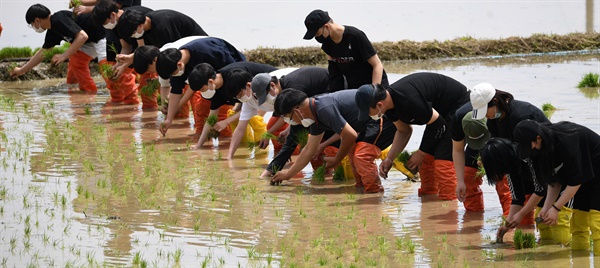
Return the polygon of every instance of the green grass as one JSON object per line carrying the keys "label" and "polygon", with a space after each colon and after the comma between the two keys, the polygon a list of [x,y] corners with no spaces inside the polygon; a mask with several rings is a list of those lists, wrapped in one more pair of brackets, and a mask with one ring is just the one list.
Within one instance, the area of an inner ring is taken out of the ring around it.
{"label": "green grass", "polygon": [[30,57],[34,54],[33,53],[32,49],[29,47],[7,47],[0,49],[0,60],[14,58],[25,58]]}
{"label": "green grass", "polygon": [[[51,49],[44,51],[43,56],[44,56],[43,61],[46,62],[50,62],[53,56],[58,54],[62,54],[70,47],[70,43],[69,43],[66,42],[59,46],[56,46]],[[36,48],[33,52],[33,54],[37,53],[38,50],[42,48]]]}
{"label": "green grass", "polygon": [[600,86],[599,82],[600,74],[590,72],[584,75],[581,80],[577,86],[579,88],[592,87],[596,87]]}

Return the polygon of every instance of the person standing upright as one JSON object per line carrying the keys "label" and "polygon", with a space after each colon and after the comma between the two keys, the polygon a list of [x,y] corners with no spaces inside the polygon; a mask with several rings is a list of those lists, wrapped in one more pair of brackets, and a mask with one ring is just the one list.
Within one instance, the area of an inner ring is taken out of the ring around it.
{"label": "person standing upright", "polygon": [[365,84],[380,84],[386,88],[389,84],[383,65],[370,41],[364,32],[352,26],[341,25],[336,23],[329,17],[328,12],[321,10],[313,10],[306,18],[304,23],[307,29],[304,39],[309,40],[314,38],[318,42],[322,44],[321,49],[327,54],[329,78],[329,91],[332,92],[344,89],[355,89]]}

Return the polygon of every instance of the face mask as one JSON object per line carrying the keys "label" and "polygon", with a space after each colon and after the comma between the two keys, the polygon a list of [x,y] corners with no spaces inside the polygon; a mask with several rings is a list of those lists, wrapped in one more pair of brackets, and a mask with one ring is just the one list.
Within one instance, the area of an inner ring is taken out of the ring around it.
{"label": "face mask", "polygon": [[178,77],[183,75],[185,71],[185,68],[181,69],[180,71],[179,68],[177,73],[172,75],[173,76]]}
{"label": "face mask", "polygon": [[496,108],[496,112],[493,119],[497,119],[501,117],[502,115],[503,114],[499,111],[498,110],[497,106]]}
{"label": "face mask", "polygon": [[379,110],[378,114],[370,116],[373,120],[378,121],[379,121],[381,117],[380,113],[381,115],[381,108],[379,108]]}
{"label": "face mask", "polygon": [[144,32],[143,28],[141,33],[136,32],[138,31],[136,30],[137,31],[133,33],[131,37],[137,39],[142,37],[144,33]]}
{"label": "face mask", "polygon": [[[201,92],[202,97],[206,99],[210,99],[215,95],[216,91],[215,89],[211,89],[209,87],[207,91],[203,92]],[[208,85],[206,86],[208,87]]]}
{"label": "face mask", "polygon": [[283,119],[285,123],[286,123],[293,126],[296,125],[298,125],[298,123],[294,121],[287,117],[284,117]]}
{"label": "face mask", "polygon": [[112,23],[112,19],[110,19],[108,23],[102,26],[106,29],[111,30],[115,28],[117,24],[117,21],[113,22]]}
{"label": "face mask", "polygon": [[242,97],[238,98],[239,101],[243,103],[246,102],[248,102],[251,98],[250,96],[244,95]]}
{"label": "face mask", "polygon": [[35,27],[32,23],[32,28],[33,28],[35,32],[40,33],[42,33],[46,30],[44,29],[40,26],[39,28]]}
{"label": "face mask", "polygon": [[269,104],[274,105],[274,104],[276,97],[277,96],[272,96],[271,94],[267,94],[267,95],[266,99],[264,103],[265,103]]}
{"label": "face mask", "polygon": [[327,38],[323,36],[325,35],[323,35],[325,30],[324,28],[323,33],[323,34],[319,36],[316,36],[315,39],[317,42],[322,43],[326,41],[329,36]]}
{"label": "face mask", "polygon": [[304,127],[308,127],[314,123],[315,121],[315,120],[307,118],[304,118],[302,114],[303,113],[299,113],[302,118],[301,123]]}

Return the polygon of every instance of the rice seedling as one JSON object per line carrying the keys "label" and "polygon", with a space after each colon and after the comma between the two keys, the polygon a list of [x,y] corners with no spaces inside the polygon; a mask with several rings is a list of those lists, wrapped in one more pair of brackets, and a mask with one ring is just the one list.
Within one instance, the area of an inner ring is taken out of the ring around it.
{"label": "rice seedling", "polygon": [[[160,81],[159,83],[158,79],[154,78],[155,79],[147,79],[147,84],[140,88],[140,94],[143,96],[152,96],[157,91],[160,86]],[[157,102],[160,103],[160,101]]]}
{"label": "rice seedling", "polygon": [[[32,49],[29,47],[5,47],[1,49],[0,50],[0,60],[6,59],[17,58],[24,58],[31,57],[33,54]],[[9,68],[9,70],[13,70],[12,69],[17,66],[12,66],[12,63]]]}
{"label": "rice seedling", "polygon": [[581,80],[578,84],[577,86],[578,88],[593,87],[598,87],[600,86],[599,77],[600,79],[600,74],[591,72],[584,75]]}
{"label": "rice seedling", "polygon": [[308,137],[309,133],[307,129],[303,129],[299,131],[297,131],[295,136],[294,138],[296,142],[297,142],[301,149],[306,145],[308,141]]}
{"label": "rice seedling", "polygon": [[481,156],[479,154],[477,160],[478,165],[477,172],[476,171],[476,176],[481,177],[485,176],[486,173],[481,160]]}
{"label": "rice seedling", "polygon": [[114,70],[112,65],[104,63],[105,64],[99,64],[98,68],[99,66],[100,73],[105,79],[109,80],[113,80],[115,79],[114,74]]}
{"label": "rice seedling", "polygon": [[344,168],[341,164],[340,166],[336,167],[333,173],[333,180],[336,181],[345,181],[346,179],[345,175],[344,174]]}
{"label": "rice seedling", "polygon": [[322,183],[325,181],[325,177],[326,171],[325,165],[322,165],[315,170],[312,176],[313,179],[318,183]]}
{"label": "rice seedling", "polygon": [[275,140],[278,138],[277,136],[269,132],[266,132],[262,134],[262,139],[266,139]]}
{"label": "rice seedling", "polygon": [[206,118],[206,122],[210,127],[210,129],[208,135],[209,138],[218,138],[220,134],[221,133],[217,131],[213,128],[216,123],[218,122],[218,118],[217,115],[210,115]]}
{"label": "rice seedling", "polygon": [[514,234],[513,239],[515,248],[517,249],[532,248],[536,246],[535,237],[535,235],[531,233],[527,233],[520,229],[517,229]]}
{"label": "rice seedling", "polygon": [[546,116],[546,117],[550,119],[553,114],[556,110],[556,106],[555,108],[551,103],[544,103],[542,106],[542,110]]}

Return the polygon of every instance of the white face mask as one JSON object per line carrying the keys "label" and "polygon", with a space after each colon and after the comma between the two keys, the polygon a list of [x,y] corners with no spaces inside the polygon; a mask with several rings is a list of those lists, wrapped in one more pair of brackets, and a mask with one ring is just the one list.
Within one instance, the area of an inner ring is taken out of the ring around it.
{"label": "white face mask", "polygon": [[138,33],[137,30],[133,33],[131,37],[134,38],[136,38],[137,39],[142,37],[144,33],[144,30],[143,27],[141,33]]}
{"label": "white face mask", "polygon": [[378,114],[370,116],[373,120],[378,121],[379,121],[381,117],[380,113],[381,115],[381,108],[379,108],[379,110]]}
{"label": "white face mask", "polygon": [[40,24],[40,27],[38,28],[33,25],[33,22],[31,25],[35,32],[40,33],[42,33],[46,30],[42,28]]}
{"label": "white face mask", "polygon": [[206,86],[208,87],[207,91],[203,92],[201,92],[202,97],[206,99],[210,99],[215,95],[216,91],[213,87],[213,89],[210,89],[210,83]]}
{"label": "white face mask", "polygon": [[239,101],[243,103],[246,102],[248,102],[251,98],[250,96],[244,95],[242,97],[238,98]]}
{"label": "white face mask", "polygon": [[172,74],[172,76],[178,77],[183,75],[185,71],[185,66],[184,68],[180,70],[178,67],[178,72],[176,74]]}
{"label": "white face mask", "polygon": [[103,25],[104,28],[110,30],[114,29],[116,27],[117,23],[117,21],[113,22],[112,19],[112,15],[110,19],[109,17],[109,22],[107,24]]}
{"label": "white face mask", "polygon": [[302,114],[303,113],[299,113],[302,118],[301,123],[304,127],[308,127],[314,123],[315,121],[315,120],[308,118],[304,118]]}
{"label": "white face mask", "polygon": [[300,124],[292,120],[288,117],[284,117],[283,119],[285,123],[286,123],[293,126],[296,125]]}
{"label": "white face mask", "polygon": [[266,99],[264,103],[272,105],[274,105],[274,104],[276,97],[277,96],[272,96],[271,94],[267,94],[267,95]]}

